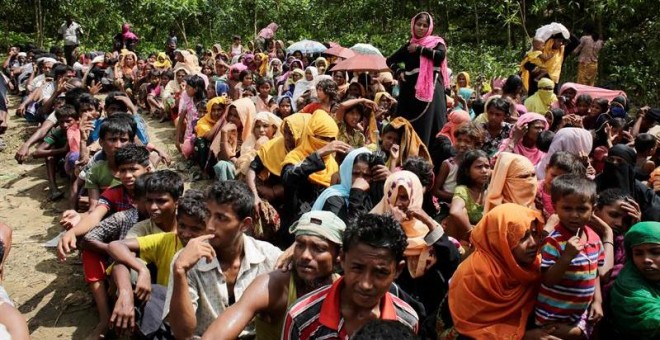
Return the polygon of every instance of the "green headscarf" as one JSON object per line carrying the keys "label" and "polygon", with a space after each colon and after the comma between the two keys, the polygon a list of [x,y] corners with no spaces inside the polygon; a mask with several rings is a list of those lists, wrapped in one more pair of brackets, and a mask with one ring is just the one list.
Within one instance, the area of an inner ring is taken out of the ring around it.
{"label": "green headscarf", "polygon": [[632,247],[643,244],[653,243],[660,244],[660,222],[641,222],[634,225],[625,235],[624,243],[628,260],[625,266],[617,278],[610,293],[612,317],[617,328],[625,335],[634,335],[646,338],[660,338],[660,282],[651,282],[644,278],[632,261]]}

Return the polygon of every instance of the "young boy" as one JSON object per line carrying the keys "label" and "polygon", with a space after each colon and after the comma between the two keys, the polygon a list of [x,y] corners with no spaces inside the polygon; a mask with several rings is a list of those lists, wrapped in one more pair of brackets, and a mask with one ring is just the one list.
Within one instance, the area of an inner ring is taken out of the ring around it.
{"label": "young boy", "polygon": [[599,272],[605,261],[605,255],[600,238],[588,225],[592,217],[596,196],[596,183],[582,176],[576,175],[563,175],[553,179],[551,189],[552,202],[560,221],[543,243],[541,253],[542,284],[537,299],[535,314],[535,321],[538,326],[554,325],[557,329],[553,335],[562,338],[582,335],[589,338],[594,325],[602,318],[603,314]]}
{"label": "young boy", "polygon": [[255,105],[258,112],[266,111],[271,112],[276,108],[275,100],[270,94],[272,86],[272,79],[268,77],[261,77],[256,82],[256,86],[258,95],[251,98]]}
{"label": "young boy", "polygon": [[79,141],[80,135],[78,127],[79,116],[75,109],[69,105],[65,105],[55,111],[59,126],[51,130],[44,140],[33,153],[33,157],[38,158],[45,158],[45,162],[47,167],[47,174],[50,192],[48,196],[49,201],[59,200],[65,194],[57,188],[56,178],[59,160],[65,157],[65,169],[68,174],[72,174],[75,163],[78,159],[79,152]]}
{"label": "young boy", "polygon": [[[130,315],[131,320],[127,322],[119,306],[133,306],[134,302],[133,297],[134,292],[130,280],[129,272],[117,264],[124,265],[136,271],[138,275],[135,290],[136,295],[140,301],[145,302],[149,300],[153,307],[144,310],[152,312],[152,316],[157,319],[161,319],[164,300],[151,297],[152,290],[156,289],[164,294],[160,295],[163,298],[169,280],[171,264],[176,252],[186,246],[191,239],[201,236],[206,232],[205,222],[208,214],[202,191],[191,189],[179,200],[176,215],[177,224],[175,229],[170,232],[153,234],[136,238],[128,238],[121,241],[113,241],[108,248],[108,252],[116,261],[116,265],[113,269],[113,277],[118,289],[118,299],[117,304],[110,320],[118,329],[128,328],[133,321]],[[157,274],[155,283],[161,287],[153,286],[150,271],[145,264],[155,263]],[[146,336],[156,329],[146,329],[140,324],[140,331]],[[138,257],[143,261],[138,260],[132,252],[136,252]]]}

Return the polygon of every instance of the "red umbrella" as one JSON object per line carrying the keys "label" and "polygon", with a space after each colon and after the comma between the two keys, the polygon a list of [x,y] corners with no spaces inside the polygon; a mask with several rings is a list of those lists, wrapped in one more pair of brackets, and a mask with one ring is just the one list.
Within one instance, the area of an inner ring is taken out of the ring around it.
{"label": "red umbrella", "polygon": [[338,63],[333,67],[331,71],[370,71],[377,72],[388,71],[389,69],[386,63],[386,59],[384,57],[376,55],[362,55],[358,54],[348,59],[342,61]]}
{"label": "red umbrella", "polygon": [[338,57],[340,58],[347,59],[353,57],[356,53],[349,49],[344,47],[338,46],[334,47],[332,47],[329,49],[323,52],[325,54]]}

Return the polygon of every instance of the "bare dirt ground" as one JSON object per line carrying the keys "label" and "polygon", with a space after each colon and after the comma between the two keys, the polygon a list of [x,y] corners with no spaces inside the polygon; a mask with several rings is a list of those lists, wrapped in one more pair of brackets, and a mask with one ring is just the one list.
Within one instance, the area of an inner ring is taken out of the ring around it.
{"label": "bare dirt ground", "polygon": [[[5,280],[1,283],[26,319],[33,339],[83,339],[91,332],[98,322],[98,318],[92,298],[84,282],[81,265],[77,255],[72,255],[66,263],[58,263],[54,249],[43,247],[45,242],[57,236],[62,230],[58,223],[61,213],[68,208],[66,198],[56,202],[47,202],[48,189],[45,166],[42,160],[31,159],[23,164],[18,164],[14,159],[14,154],[19,147],[37,128],[14,115],[18,102],[18,97],[11,97],[9,127],[4,136],[0,136],[8,146],[0,154],[0,220],[13,228],[13,246],[6,265]],[[150,141],[159,146],[166,146],[175,161],[179,159],[177,150],[171,142],[163,143],[174,139],[174,129],[171,122],[160,123],[145,116],[149,131]],[[68,191],[65,178],[58,178],[59,187]],[[195,182],[192,187],[204,187],[208,182]],[[186,173],[182,174],[186,180],[186,187],[190,186]]]}

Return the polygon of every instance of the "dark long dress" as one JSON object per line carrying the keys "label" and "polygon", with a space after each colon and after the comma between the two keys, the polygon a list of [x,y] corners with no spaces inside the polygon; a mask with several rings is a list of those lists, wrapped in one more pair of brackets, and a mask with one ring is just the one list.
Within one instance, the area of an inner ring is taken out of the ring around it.
{"label": "dark long dress", "polygon": [[[425,145],[429,146],[431,141],[447,121],[445,86],[440,70],[441,65],[446,55],[446,47],[442,44],[438,44],[433,50],[424,48],[412,53],[407,50],[409,44],[408,42],[386,60],[387,64],[394,73],[397,80],[401,73],[405,73],[405,81],[399,82],[400,90],[396,115],[405,118],[410,122]],[[415,97],[415,91],[420,65],[420,50],[423,56],[433,60],[435,82],[432,102],[428,103],[420,101]],[[401,68],[399,63],[404,63],[405,67]]]}

